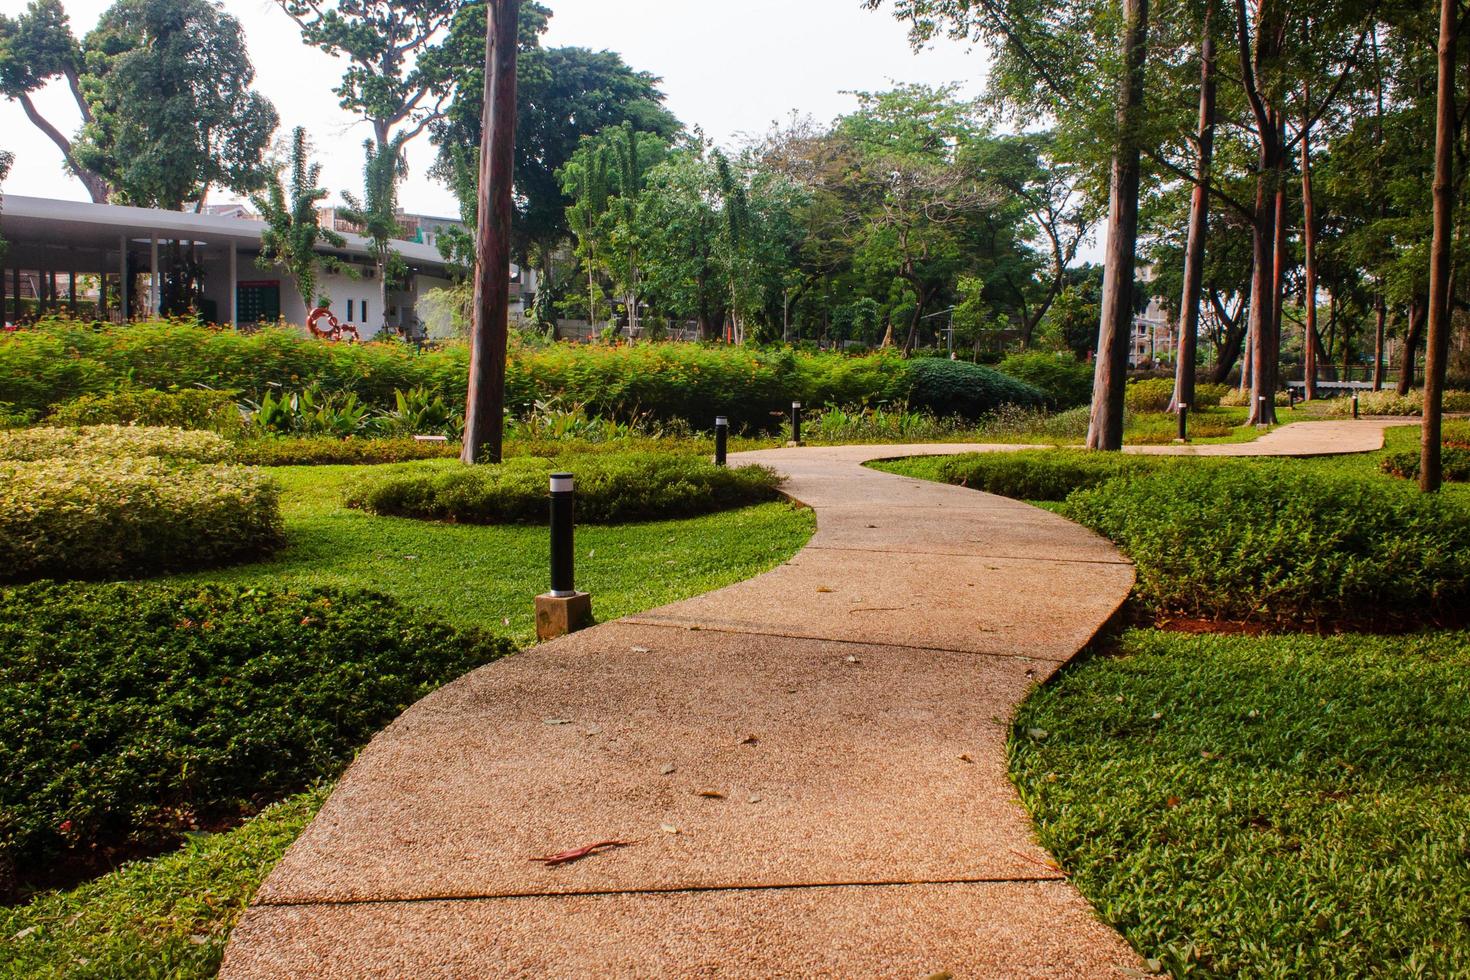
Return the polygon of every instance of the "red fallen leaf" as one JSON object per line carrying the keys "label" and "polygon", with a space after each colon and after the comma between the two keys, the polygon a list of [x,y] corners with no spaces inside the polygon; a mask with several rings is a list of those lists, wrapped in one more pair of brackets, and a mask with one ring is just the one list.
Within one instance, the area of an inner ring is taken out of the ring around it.
{"label": "red fallen leaf", "polygon": [[1182,802],[1179,796],[1169,796],[1165,802],[1167,808],[1172,809],[1179,807]]}
{"label": "red fallen leaf", "polygon": [[545,866],[552,867],[577,861],[588,857],[601,850],[619,848],[634,845],[637,841],[609,840],[552,855],[530,858],[531,861],[543,863]]}

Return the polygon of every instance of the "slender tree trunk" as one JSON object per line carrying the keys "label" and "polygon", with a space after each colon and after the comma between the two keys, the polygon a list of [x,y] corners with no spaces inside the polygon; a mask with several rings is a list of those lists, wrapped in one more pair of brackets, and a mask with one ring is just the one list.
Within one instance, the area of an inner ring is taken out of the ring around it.
{"label": "slender tree trunk", "polygon": [[1379,294],[1376,299],[1375,349],[1375,356],[1372,383],[1374,392],[1381,391],[1384,383],[1385,349],[1387,310],[1386,302],[1383,295]]}
{"label": "slender tree trunk", "polygon": [[1437,492],[1442,484],[1442,426],[1443,396],[1449,347],[1454,208],[1454,142],[1456,131],[1455,76],[1459,5],[1457,0],[1442,0],[1438,51],[1438,80],[1436,126],[1436,163],[1433,187],[1433,235],[1431,243],[1427,349],[1424,385],[1423,425],[1419,487],[1426,493]]}
{"label": "slender tree trunk", "polygon": [[1124,401],[1128,355],[1132,327],[1140,177],[1139,125],[1143,111],[1148,25],[1148,0],[1123,0],[1125,74],[1121,81],[1117,111],[1118,141],[1112,163],[1109,217],[1101,317],[1087,449],[1117,451],[1123,447]]}
{"label": "slender tree trunk", "polygon": [[503,456],[504,398],[510,280],[510,258],[517,100],[517,40],[520,0],[491,0],[487,7],[486,65],[479,193],[477,262],[466,424],[462,460],[469,465],[482,462],[499,463]]}
{"label": "slender tree trunk", "polygon": [[1417,351],[1423,338],[1428,312],[1427,298],[1423,297],[1415,297],[1410,301],[1408,329],[1404,341],[1401,356],[1400,376],[1396,386],[1396,392],[1400,395],[1406,395],[1416,386],[1417,364]]}
{"label": "slender tree trunk", "polygon": [[1300,153],[1302,180],[1306,334],[1304,376],[1306,401],[1316,399],[1317,361],[1321,343],[1317,325],[1317,302],[1316,226],[1311,169],[1310,140],[1310,86],[1305,84],[1303,99],[1303,130],[1300,137],[1301,141]]}
{"label": "slender tree trunk", "polygon": [[1195,398],[1195,378],[1202,283],[1209,214],[1209,185],[1212,174],[1216,95],[1215,52],[1212,26],[1214,2],[1206,4],[1201,42],[1201,76],[1196,171],[1196,182],[1193,190],[1185,262],[1175,390],[1170,410],[1177,411],[1180,405],[1193,406]]}

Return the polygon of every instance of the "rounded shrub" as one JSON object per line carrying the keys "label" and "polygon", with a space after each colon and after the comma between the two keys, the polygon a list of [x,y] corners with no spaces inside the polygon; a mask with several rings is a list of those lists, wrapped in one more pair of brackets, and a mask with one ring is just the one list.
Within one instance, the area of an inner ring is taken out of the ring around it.
{"label": "rounded shrub", "polygon": [[174,428],[104,425],[78,428],[43,427],[0,432],[0,461],[31,461],[47,459],[61,459],[139,457],[214,463],[229,459],[234,450],[231,443],[215,433],[203,431],[188,431]]}
{"label": "rounded shrub", "polygon": [[0,581],[21,582],[44,578],[81,579],[115,577],[141,577],[170,571],[217,566],[263,557],[283,543],[283,525],[275,483],[248,468],[220,465],[178,464],[151,458],[89,456],[72,459],[44,459],[26,462],[0,461]]}
{"label": "rounded shrub", "polygon": [[471,524],[544,523],[548,518],[548,477],[552,471],[571,471],[577,479],[577,519],[591,523],[615,523],[701,515],[772,500],[778,496],[779,477],[765,467],[720,468],[703,458],[651,452],[631,452],[559,457],[554,461],[542,458],[516,458],[495,466],[407,469],[361,483],[347,491],[346,505],[381,515]]}
{"label": "rounded shrub", "polygon": [[974,421],[1007,405],[1038,408],[1044,407],[1047,395],[1038,388],[989,368],[963,361],[951,361],[946,359],[924,358],[910,362],[908,370],[909,389],[907,399],[910,408],[943,417],[959,417]]}
{"label": "rounded shrub", "polygon": [[1303,625],[1317,622],[1415,624],[1436,616],[1462,616],[1470,601],[1470,507],[1451,497],[1418,494],[1412,487],[1367,477],[1298,468],[1289,462],[1196,462],[1120,479],[1071,495],[1064,506],[1067,515],[1114,540],[1135,562],[1138,572],[1137,595],[1155,611],[1203,617]]}
{"label": "rounded shrub", "polygon": [[239,434],[244,425],[233,392],[201,389],[166,391],[150,389],[125,391],[101,395],[86,395],[58,407],[49,420],[51,425],[70,426],[123,425],[215,431],[227,435]]}
{"label": "rounded shrub", "polygon": [[1087,403],[1091,400],[1094,378],[1094,367],[1067,353],[1054,353],[1033,351],[1012,354],[1000,361],[997,368],[1001,373],[1029,384],[1045,392],[1052,407],[1060,409],[1070,409]]}
{"label": "rounded shrub", "polygon": [[1062,501],[1076,490],[1095,487],[1122,475],[1150,471],[1173,462],[1152,457],[1058,449],[1029,451],[968,454],[946,458],[937,466],[941,481],[981,491],[1022,500]]}
{"label": "rounded shrub", "polygon": [[226,821],[337,772],[372,735],[430,690],[510,651],[509,642],[478,633],[460,633],[378,594],[330,589],[303,591],[247,586],[137,584],[69,585],[41,583],[0,591],[0,814],[0,894],[39,877],[93,870],[111,858],[167,845],[202,824]]}

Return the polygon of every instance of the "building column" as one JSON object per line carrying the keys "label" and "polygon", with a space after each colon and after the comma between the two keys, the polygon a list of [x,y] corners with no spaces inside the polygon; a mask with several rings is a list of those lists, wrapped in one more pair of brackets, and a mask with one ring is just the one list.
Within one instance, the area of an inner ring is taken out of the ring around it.
{"label": "building column", "polygon": [[21,292],[22,280],[20,268],[17,266],[11,270],[12,282],[12,294],[14,314],[14,322],[18,324],[21,320],[23,309],[21,299]]}
{"label": "building column", "polygon": [[75,315],[78,309],[77,286],[77,273],[73,270],[68,272],[68,300],[70,312]]}
{"label": "building column", "polygon": [[238,245],[232,241],[229,247],[229,280],[228,311],[229,321],[233,329],[239,330],[238,307]]}
{"label": "building column", "polygon": [[121,320],[124,324],[129,320],[131,293],[131,284],[129,280],[128,258],[129,252],[127,235],[123,235],[120,239],[120,298]]}
{"label": "building column", "polygon": [[161,285],[159,273],[159,243],[157,233],[152,233],[151,238],[150,297],[150,315],[155,316],[161,315]]}

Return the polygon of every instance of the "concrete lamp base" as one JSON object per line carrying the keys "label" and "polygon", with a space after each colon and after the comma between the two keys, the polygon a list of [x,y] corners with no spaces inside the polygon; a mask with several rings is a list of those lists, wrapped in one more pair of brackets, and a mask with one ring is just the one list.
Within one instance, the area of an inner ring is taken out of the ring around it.
{"label": "concrete lamp base", "polygon": [[535,602],[537,638],[543,642],[586,629],[593,624],[591,594],[579,592],[571,596],[561,597],[548,594],[537,596]]}

